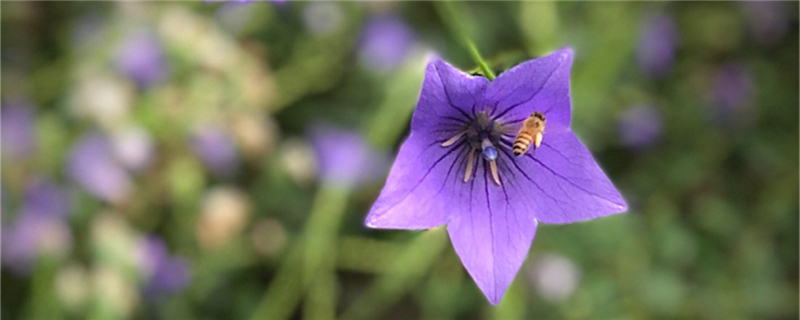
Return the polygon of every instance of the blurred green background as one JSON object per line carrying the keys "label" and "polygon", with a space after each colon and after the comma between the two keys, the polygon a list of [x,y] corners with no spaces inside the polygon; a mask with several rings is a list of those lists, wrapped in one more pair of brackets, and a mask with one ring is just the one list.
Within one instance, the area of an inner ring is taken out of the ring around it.
{"label": "blurred green background", "polygon": [[[441,5],[425,2],[3,2],[2,9],[2,296],[0,315],[6,319],[331,319],[797,319],[798,308],[798,2],[599,2],[455,2],[451,20]],[[415,232],[366,229],[362,221],[381,188],[388,164],[405,136],[422,81],[426,60],[432,52],[470,73],[479,70],[457,36],[459,29],[472,39],[496,73],[528,59],[571,45],[576,53],[572,74],[573,128],[630,203],[629,213],[571,225],[541,225],[526,262],[499,307],[491,306],[465,272],[442,229]],[[358,154],[379,174],[339,177],[353,163],[331,160]]]}

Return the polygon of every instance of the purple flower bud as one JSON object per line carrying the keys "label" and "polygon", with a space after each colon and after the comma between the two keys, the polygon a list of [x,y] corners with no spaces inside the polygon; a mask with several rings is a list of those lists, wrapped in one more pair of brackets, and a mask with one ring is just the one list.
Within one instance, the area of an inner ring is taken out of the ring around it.
{"label": "purple flower bud", "polygon": [[374,179],[384,174],[387,167],[387,159],[370,148],[359,133],[335,128],[324,125],[319,125],[311,130],[311,141],[317,157],[321,178],[328,182],[347,186],[351,186]]}
{"label": "purple flower bud", "polygon": [[192,136],[191,142],[193,150],[212,174],[219,177],[226,177],[232,175],[238,170],[239,164],[238,154],[233,139],[222,127],[214,126],[206,126],[195,132]]}
{"label": "purple flower bud", "polygon": [[72,235],[68,227],[61,217],[51,216],[33,212],[21,211],[12,225],[3,225],[0,243],[2,247],[2,264],[19,274],[26,275],[31,272],[39,255],[63,256],[71,249],[72,241]]}
{"label": "purple flower bud", "polygon": [[166,77],[166,71],[165,62],[163,58],[161,45],[158,41],[154,33],[148,30],[141,30],[132,33],[118,49],[116,59],[116,66],[120,73],[124,74],[131,79],[141,88],[145,88],[163,81]]}
{"label": "purple flower bud", "polygon": [[2,153],[4,158],[10,158],[16,160],[22,160],[30,156],[35,148],[35,134],[33,125],[34,117],[34,110],[26,103],[19,103],[17,104],[5,104],[0,111],[0,127],[2,138]]}
{"label": "purple flower bud", "polygon": [[124,169],[115,162],[112,147],[107,138],[98,132],[86,133],[71,149],[67,165],[67,175],[90,193],[99,198],[109,202],[118,202],[125,199],[131,190],[131,181]]}
{"label": "purple flower bud", "polygon": [[674,63],[676,47],[679,40],[679,31],[672,18],[668,15],[659,12],[658,14],[650,15],[646,18],[644,28],[640,35],[637,53],[637,60],[640,67],[650,76],[656,78],[662,77],[668,73]]}
{"label": "purple flower bud", "polygon": [[663,121],[661,113],[655,108],[649,105],[636,105],[627,109],[622,115],[618,121],[618,133],[620,141],[625,145],[631,148],[638,149],[643,149],[654,146],[661,138],[663,131]]}
{"label": "purple flower bud", "polygon": [[733,124],[741,120],[745,121],[748,116],[754,111],[754,96],[755,84],[750,74],[743,65],[735,63],[729,63],[719,68],[713,80],[711,96],[712,102],[711,117],[714,122]]}
{"label": "purple flower bud", "polygon": [[72,211],[71,202],[68,193],[64,188],[45,178],[34,178],[28,182],[25,192],[22,211],[48,216],[62,218],[68,216]]}
{"label": "purple flower bud", "polygon": [[176,293],[180,291],[189,283],[191,276],[190,265],[183,257],[173,257],[168,254],[168,250],[165,243],[161,239],[156,236],[151,235],[142,240],[139,250],[140,258],[140,266],[146,277],[146,282],[144,286],[144,290],[145,294],[156,299],[159,295]]}
{"label": "purple flower bud", "polygon": [[409,52],[415,41],[415,37],[411,28],[402,19],[392,16],[381,16],[371,18],[365,25],[361,40],[359,56],[360,61],[366,66],[379,72],[387,72],[393,70],[401,64]]}

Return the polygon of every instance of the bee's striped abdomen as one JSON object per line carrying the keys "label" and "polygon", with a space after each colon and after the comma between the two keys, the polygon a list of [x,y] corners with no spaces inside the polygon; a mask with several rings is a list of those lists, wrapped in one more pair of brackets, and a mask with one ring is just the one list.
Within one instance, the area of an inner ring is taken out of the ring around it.
{"label": "bee's striped abdomen", "polygon": [[533,140],[535,138],[526,132],[520,132],[514,141],[513,146],[513,150],[514,154],[518,156],[524,154],[528,150]]}
{"label": "bee's striped abdomen", "polygon": [[533,113],[525,120],[520,128],[519,132],[515,138],[513,145],[513,151],[516,156],[519,156],[527,152],[532,143],[533,145],[534,151],[541,145],[545,124],[545,115],[537,111]]}

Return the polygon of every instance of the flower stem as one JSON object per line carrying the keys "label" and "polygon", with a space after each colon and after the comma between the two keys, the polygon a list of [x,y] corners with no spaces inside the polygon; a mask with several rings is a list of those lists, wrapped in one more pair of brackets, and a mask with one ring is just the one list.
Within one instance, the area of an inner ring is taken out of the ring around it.
{"label": "flower stem", "polygon": [[356,320],[380,318],[383,312],[397,302],[420,282],[429,271],[430,267],[437,261],[447,247],[447,241],[448,237],[446,231],[442,226],[422,232],[405,247],[402,253],[391,262],[388,270],[371,283],[369,287],[348,306],[343,312],[340,319],[345,320]]}
{"label": "flower stem", "polygon": [[[323,184],[315,196],[310,215],[299,241],[294,244],[280,266],[251,319],[288,319],[297,307],[303,295],[307,294],[309,289],[317,289],[329,292],[336,286],[335,273],[336,248],[338,243],[337,236],[345,210],[350,192],[349,188],[341,187],[328,184]],[[335,305],[335,301],[322,301],[326,299],[335,299],[335,295],[323,295],[321,300],[319,294],[313,293],[312,298],[312,303],[317,306],[326,306]]]}
{"label": "flower stem", "polygon": [[477,47],[471,39],[467,35],[461,24],[458,21],[458,17],[464,16],[459,14],[451,1],[434,1],[438,13],[447,26],[458,38],[461,43],[469,52],[473,59],[479,66],[487,79],[494,80],[496,76],[482,57]]}

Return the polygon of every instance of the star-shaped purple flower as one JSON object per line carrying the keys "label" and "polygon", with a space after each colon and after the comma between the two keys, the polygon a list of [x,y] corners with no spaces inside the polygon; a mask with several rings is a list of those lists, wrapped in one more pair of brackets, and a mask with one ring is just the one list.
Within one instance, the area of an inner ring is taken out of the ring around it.
{"label": "star-shaped purple flower", "polygon": [[[525,259],[539,222],[556,224],[577,222],[626,211],[627,204],[585,147],[570,129],[571,106],[569,90],[569,76],[573,55],[572,49],[564,49],[545,57],[523,63],[505,72],[491,82],[483,77],[466,74],[438,59],[428,65],[419,101],[411,120],[411,133],[401,148],[381,193],[366,219],[367,226],[375,228],[406,229],[427,229],[446,224],[452,243],[464,266],[492,304],[498,303]],[[540,146],[519,156],[514,155],[512,145],[523,122],[536,110],[545,116],[546,124]]]}

